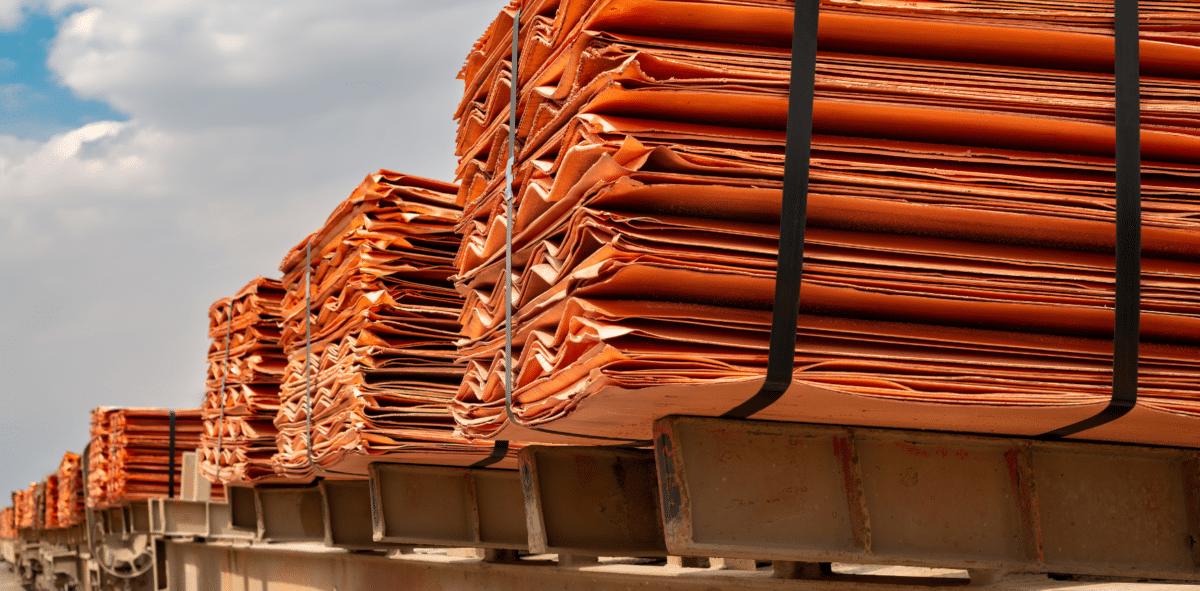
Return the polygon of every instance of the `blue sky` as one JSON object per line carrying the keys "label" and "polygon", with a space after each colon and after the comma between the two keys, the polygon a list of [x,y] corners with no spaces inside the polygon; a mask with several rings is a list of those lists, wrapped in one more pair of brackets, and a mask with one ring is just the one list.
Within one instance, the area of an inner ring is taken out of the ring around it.
{"label": "blue sky", "polygon": [[59,25],[70,13],[61,14],[55,17],[45,13],[27,11],[20,25],[14,30],[0,33],[0,134],[12,135],[21,139],[44,140],[55,134],[98,121],[125,121],[128,117],[116,111],[103,101],[81,99],[64,86],[47,67],[47,57]]}

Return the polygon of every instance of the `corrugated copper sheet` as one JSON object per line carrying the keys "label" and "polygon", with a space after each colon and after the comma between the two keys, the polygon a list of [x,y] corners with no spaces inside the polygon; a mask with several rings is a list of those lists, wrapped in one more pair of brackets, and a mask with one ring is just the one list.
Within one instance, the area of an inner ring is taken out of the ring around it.
{"label": "corrugated copper sheet", "polygon": [[[85,522],[85,514],[83,500],[83,487],[81,467],[81,455],[66,451],[56,473],[49,479],[57,481],[57,504],[53,509],[59,527],[69,527]],[[52,511],[48,503],[47,512]]]}
{"label": "corrugated copper sheet", "polygon": [[[805,265],[794,384],[784,398],[755,418],[1030,435],[1072,423],[1104,408],[1110,393],[1114,230],[1112,38],[1110,5],[1090,2],[1048,4],[828,2],[822,5]],[[765,370],[778,231],[790,52],[791,5],[775,2],[546,1],[525,3],[522,14],[514,229],[515,413],[530,424],[590,435],[649,439],[651,421],[666,414],[721,415],[756,392]],[[1200,205],[1200,50],[1194,30],[1200,15],[1182,3],[1164,2],[1147,9],[1142,45],[1143,263],[1141,402],[1128,417],[1087,433],[1096,439],[1200,446]],[[468,437],[555,441],[508,425],[503,412],[504,161],[507,157],[512,9],[501,14],[467,59],[458,140],[462,246],[456,259],[458,285],[466,294],[460,350],[470,363],[453,410]],[[1191,25],[1159,27],[1154,18]]]}
{"label": "corrugated copper sheet", "polygon": [[[281,305],[285,292],[279,280],[259,277],[250,282],[233,297],[220,299],[209,308],[209,336],[212,340],[208,355],[209,370],[205,401],[203,405],[205,434],[202,439],[202,472],[211,481],[249,483],[277,475],[272,460],[276,450],[277,430],[273,423],[279,408],[279,388],[288,361],[281,345]],[[223,380],[225,385],[223,418],[221,388]],[[218,475],[218,443],[220,447],[220,470]],[[225,361],[228,337],[228,367]],[[229,318],[232,303],[232,324]]]}
{"label": "corrugated copper sheet", "polygon": [[[306,338],[305,313],[309,314],[311,341],[312,462],[323,469],[365,475],[366,463],[383,459],[438,464],[470,464],[490,454],[490,445],[469,443],[455,435],[455,423],[446,407],[461,383],[464,367],[458,363],[455,343],[463,301],[450,280],[459,240],[453,229],[461,213],[455,202],[458,186],[383,170],[370,176],[331,214],[324,226],[289,252],[280,267],[288,296],[284,299],[282,341],[289,360],[281,392],[282,403],[275,423],[279,430],[277,470],[292,479],[312,477],[316,472],[309,460],[305,364]],[[305,310],[306,243],[312,242],[311,310]]]}
{"label": "corrugated copper sheet", "polygon": [[88,448],[89,460],[86,486],[88,487],[86,500],[88,507],[97,508],[109,504],[110,490],[111,459],[113,450],[111,435],[111,418],[118,409],[102,407],[93,410],[91,414],[90,429],[90,444]]}
{"label": "corrugated copper sheet", "polygon": [[12,539],[16,537],[16,517],[14,507],[10,506],[0,509],[0,539]]}
{"label": "corrugated copper sheet", "polygon": [[43,480],[43,498],[39,505],[38,510],[42,513],[41,526],[46,529],[56,529],[62,527],[59,522],[58,517],[58,481],[57,474],[52,474]]}
{"label": "corrugated copper sheet", "polygon": [[32,482],[30,486],[27,490],[14,491],[13,496],[16,527],[19,529],[28,529],[35,527],[37,510],[36,507],[36,501],[38,485]]}

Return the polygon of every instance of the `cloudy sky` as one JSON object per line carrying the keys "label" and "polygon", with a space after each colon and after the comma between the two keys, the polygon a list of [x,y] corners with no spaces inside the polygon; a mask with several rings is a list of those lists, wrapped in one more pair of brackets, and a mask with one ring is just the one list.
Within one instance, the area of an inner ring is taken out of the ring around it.
{"label": "cloudy sky", "polygon": [[81,451],[88,437],[88,410],[101,405],[196,407],[202,398],[208,305],[258,275],[275,276],[283,253],[316,227],[365,175],[383,167],[452,181],[454,167],[452,114],[462,89],[455,77],[467,53],[507,0],[98,0],[85,2],[0,0],[0,491],[22,488],[54,470],[64,450]]}

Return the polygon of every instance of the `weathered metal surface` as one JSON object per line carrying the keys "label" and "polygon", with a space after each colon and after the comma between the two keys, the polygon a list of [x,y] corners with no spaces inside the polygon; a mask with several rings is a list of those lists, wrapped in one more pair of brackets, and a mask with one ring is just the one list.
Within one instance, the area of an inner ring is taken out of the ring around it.
{"label": "weathered metal surface", "polygon": [[512,549],[526,549],[528,545],[522,490],[518,473],[514,471],[376,463],[369,467],[374,541],[389,543]]}
{"label": "weathered metal surface", "polygon": [[519,460],[529,534],[529,544],[531,552],[602,556],[666,556],[667,550],[664,539],[653,455],[652,451],[607,447],[531,446],[521,450]]}
{"label": "weathered metal surface", "polygon": [[187,536],[206,537],[209,533],[208,510],[208,502],[200,502],[188,501],[177,499],[151,499],[149,503],[152,520],[152,533],[157,535],[174,536]]}
{"label": "weathered metal surface", "polygon": [[322,494],[325,537],[325,545],[331,547],[360,550],[385,550],[409,547],[374,541],[373,518],[370,484],[367,480],[339,480],[335,481],[322,481],[319,486]]}
{"label": "weathered metal surface", "polygon": [[892,430],[668,416],[655,424],[655,440],[667,545],[673,555],[740,557],[814,563],[833,561],[964,568],[985,577],[1002,572],[1040,572],[1200,581],[1200,452],[1191,450],[1005,438]]}
{"label": "weathered metal surface", "polygon": [[256,539],[269,542],[298,542],[309,541],[323,543],[325,538],[321,491],[317,487],[262,488],[255,488],[256,510],[258,518],[258,526]]}
{"label": "weathered metal surface", "polygon": [[[756,590],[787,591],[931,591],[963,586],[967,581],[959,573],[898,567],[840,567],[830,575],[818,567],[816,579],[777,578],[773,569],[765,568],[747,571],[625,564],[595,563],[572,568],[559,567],[545,561],[498,563],[442,555],[414,554],[392,557],[359,554],[307,544],[259,545],[249,547],[169,541],[165,543],[168,586],[172,591],[370,591],[399,588],[408,591],[522,591],[548,589],[560,591],[627,591],[631,589],[674,591]],[[1043,575],[1015,575],[988,587],[994,591],[1064,591],[1078,587],[1080,583],[1052,581]],[[1087,584],[1088,591],[1195,591],[1200,585]]]}
{"label": "weathered metal surface", "polygon": [[179,498],[186,501],[211,501],[211,482],[200,473],[199,466],[199,460],[197,452],[184,452],[182,460],[182,467],[180,473],[181,478],[179,494]]}
{"label": "weathered metal surface", "polygon": [[208,512],[209,537],[220,539],[239,540],[249,540],[255,538],[255,531],[234,527],[232,523],[233,509],[231,504],[211,502],[207,504]]}
{"label": "weathered metal surface", "polygon": [[253,488],[238,486],[228,486],[225,491],[230,512],[230,527],[237,530],[256,532],[258,527],[257,504]]}

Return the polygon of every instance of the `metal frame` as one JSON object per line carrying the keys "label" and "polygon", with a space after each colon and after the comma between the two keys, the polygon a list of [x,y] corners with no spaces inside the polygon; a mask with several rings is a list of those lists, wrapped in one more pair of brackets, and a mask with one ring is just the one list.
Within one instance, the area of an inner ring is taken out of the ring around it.
{"label": "metal frame", "polygon": [[849,427],[667,416],[654,424],[667,548],[679,555],[740,557],[816,563],[844,562],[963,568],[985,579],[1007,572],[1034,572],[1191,581],[1200,581],[1200,450],[1191,450]]}
{"label": "metal frame", "polygon": [[307,487],[258,487],[254,488],[258,526],[255,540],[267,542],[313,542],[324,543],[325,533],[322,493],[316,485]]}
{"label": "metal frame", "polygon": [[659,502],[654,455],[651,451],[611,447],[529,446],[521,450],[518,457],[525,500],[531,552],[589,556],[664,556],[668,553],[664,538],[662,513]]}
{"label": "metal frame", "polygon": [[528,549],[528,535],[526,531],[525,504],[519,475],[516,471],[379,463],[369,465],[369,481],[373,534],[373,541],[399,544],[522,550]]}

